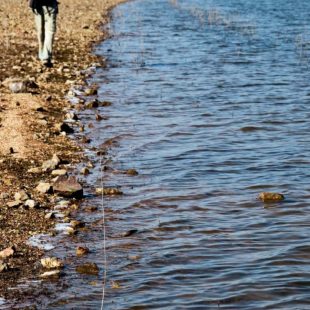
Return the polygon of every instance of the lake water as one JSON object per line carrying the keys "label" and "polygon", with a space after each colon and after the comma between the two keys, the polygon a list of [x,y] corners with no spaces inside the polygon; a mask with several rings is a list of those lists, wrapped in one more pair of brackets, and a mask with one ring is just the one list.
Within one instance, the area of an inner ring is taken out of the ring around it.
{"label": "lake water", "polygon": [[[100,108],[100,113],[108,117],[86,131],[95,148],[111,137],[114,142],[104,165],[120,170],[134,168],[139,171],[139,176],[127,176],[108,169],[102,173],[104,186],[121,186],[124,196],[101,200],[89,194],[89,203],[105,209],[107,264],[104,263],[102,212],[82,213],[81,218],[93,228],[72,239],[78,245],[87,245],[93,252],[86,258],[76,259],[72,245],[58,247],[71,264],[58,284],[59,290],[46,304],[51,309],[101,309],[156,309],[309,309],[310,260],[310,134],[309,112],[310,94],[310,1],[194,0],[138,0],[121,5],[114,9],[110,27],[111,38],[98,46],[96,52],[108,58],[108,67],[97,72],[92,81],[100,84],[99,97],[114,103],[109,107]],[[78,275],[73,266],[86,261],[95,261],[101,269],[99,277]],[[283,193],[287,199],[280,203],[263,204],[256,198],[263,190]],[[100,186],[100,162],[90,153],[97,162],[95,170],[86,180],[91,187]],[[85,123],[94,123],[94,111],[86,111],[83,115]],[[102,304],[104,265],[107,273],[104,299]],[[124,232],[137,229],[137,232],[127,237],[122,236]]]}

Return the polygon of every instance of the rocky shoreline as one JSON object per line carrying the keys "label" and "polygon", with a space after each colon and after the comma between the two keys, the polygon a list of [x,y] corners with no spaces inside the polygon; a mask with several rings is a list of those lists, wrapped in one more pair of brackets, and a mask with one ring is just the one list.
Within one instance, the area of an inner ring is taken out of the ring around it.
{"label": "rocky shoreline", "polygon": [[[96,99],[96,86],[87,85],[86,79],[91,75],[96,67],[104,66],[104,60],[92,54],[92,48],[95,43],[106,38],[108,34],[102,30],[102,25],[108,22],[110,8],[123,1],[119,0],[94,1],[90,4],[88,0],[63,0],[60,5],[60,12],[58,22],[59,27],[55,44],[55,60],[53,68],[43,68],[36,58],[36,39],[32,13],[27,7],[26,1],[13,0],[8,3],[0,3],[0,13],[4,17],[1,26],[0,41],[5,50],[0,56],[0,165],[1,172],[0,187],[0,297],[6,300],[23,300],[25,293],[16,294],[16,290],[10,290],[21,279],[57,276],[64,263],[54,258],[44,258],[44,250],[30,245],[29,238],[42,234],[56,235],[55,226],[59,217],[68,224],[67,233],[72,234],[83,227],[83,223],[75,220],[70,213],[78,209],[83,190],[80,180],[92,167],[83,153],[83,144],[87,144],[88,140],[83,134],[84,127],[73,110],[92,108],[107,104]],[[74,103],[67,97],[74,96],[73,87],[77,86],[83,96]],[[76,255],[87,254],[88,249],[76,248]],[[75,132],[79,132],[78,140],[74,140],[69,137]],[[83,162],[84,169],[76,171],[77,164]],[[100,120],[100,115],[96,113],[96,118]],[[91,270],[97,270],[94,266],[90,266]]]}

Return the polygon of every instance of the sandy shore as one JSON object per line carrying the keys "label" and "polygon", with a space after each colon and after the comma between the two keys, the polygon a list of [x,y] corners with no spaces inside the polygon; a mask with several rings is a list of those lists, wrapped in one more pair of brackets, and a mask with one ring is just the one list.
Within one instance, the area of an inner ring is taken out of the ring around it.
{"label": "sandy shore", "polygon": [[[94,63],[102,63],[102,60],[91,54],[92,48],[95,43],[105,38],[107,34],[100,30],[100,26],[108,21],[110,9],[124,0],[62,0],[59,7],[58,28],[55,43],[54,67],[50,69],[42,68],[37,58],[37,44],[32,12],[28,7],[27,1],[12,0],[0,2],[1,21],[0,26],[0,41],[2,48],[0,55],[0,166],[1,171],[0,188],[0,251],[12,247],[14,253],[0,259],[0,271],[2,266],[6,266],[0,274],[0,296],[9,299],[19,297],[7,288],[15,285],[21,277],[32,277],[41,273],[42,269],[38,262],[45,252],[31,247],[25,243],[31,236],[40,233],[54,233],[55,219],[46,215],[54,209],[55,195],[41,193],[35,190],[39,182],[52,182],[51,171],[41,171],[42,163],[57,154],[63,163],[70,164],[70,169],[74,169],[74,165],[83,159],[83,151],[77,142],[60,133],[57,129],[64,119],[66,112],[72,105],[65,99],[71,84],[83,84],[86,77],[81,72]],[[16,78],[33,83],[24,93],[12,93],[8,87],[7,81],[11,78]],[[16,201],[15,194],[22,190],[41,207],[27,208],[23,205],[12,206],[12,202]],[[69,165],[59,166],[67,170]]]}

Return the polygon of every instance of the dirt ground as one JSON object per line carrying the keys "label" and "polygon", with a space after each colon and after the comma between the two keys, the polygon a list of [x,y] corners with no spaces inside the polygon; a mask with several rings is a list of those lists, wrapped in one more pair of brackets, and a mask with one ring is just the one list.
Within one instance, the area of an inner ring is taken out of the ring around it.
{"label": "dirt ground", "polygon": [[[51,158],[56,153],[63,162],[74,165],[83,159],[83,151],[77,142],[59,133],[55,128],[64,121],[66,112],[72,105],[64,98],[72,83],[85,84],[84,70],[94,63],[100,63],[104,65],[103,61],[91,53],[93,45],[97,42],[106,38],[108,34],[103,31],[101,26],[109,20],[109,9],[124,0],[62,0],[59,5],[58,26],[55,42],[54,63],[54,68],[43,68],[37,58],[37,42],[32,11],[28,7],[27,1],[16,0],[0,1],[0,42],[1,46],[0,61],[0,169],[1,173],[0,184],[0,252],[9,247],[14,247],[14,255],[4,259],[0,259],[0,265],[4,264],[8,267],[0,273],[0,296],[9,299],[14,297],[9,289],[22,277],[32,276],[40,272],[39,258],[44,254],[42,250],[30,247],[26,243],[29,237],[38,233],[54,233],[53,228],[56,222],[51,218],[46,218],[46,214],[53,209],[55,199],[54,195],[42,194],[35,191],[35,187],[43,180],[48,183],[52,178],[49,172],[30,173],[28,169],[41,167],[43,162]],[[23,189],[30,197],[40,203],[41,208],[26,208],[22,206],[9,206],[10,201],[14,200],[14,194]],[[22,93],[12,93],[5,82],[9,77],[31,81],[33,85]]]}

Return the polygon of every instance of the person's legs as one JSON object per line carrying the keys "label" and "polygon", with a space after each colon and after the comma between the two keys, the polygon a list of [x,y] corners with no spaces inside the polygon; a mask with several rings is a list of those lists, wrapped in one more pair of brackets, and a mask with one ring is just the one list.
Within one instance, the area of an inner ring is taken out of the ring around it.
{"label": "person's legs", "polygon": [[45,38],[45,28],[44,15],[43,10],[36,10],[35,13],[35,21],[37,32],[39,48],[38,52],[38,56],[41,61],[43,57],[44,44]]}
{"label": "person's legs", "polygon": [[53,46],[54,37],[56,32],[56,28],[57,8],[55,7],[43,7],[44,13],[44,24],[45,34],[43,50],[41,61],[50,63],[52,58]]}

